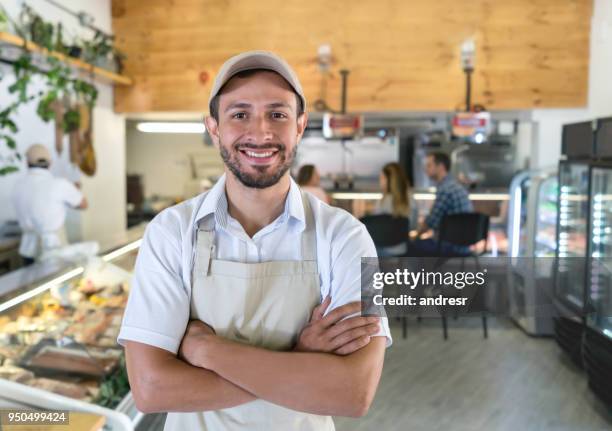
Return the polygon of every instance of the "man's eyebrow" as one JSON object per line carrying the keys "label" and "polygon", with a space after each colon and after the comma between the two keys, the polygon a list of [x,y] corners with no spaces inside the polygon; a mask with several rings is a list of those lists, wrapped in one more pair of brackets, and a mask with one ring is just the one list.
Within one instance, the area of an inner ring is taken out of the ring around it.
{"label": "man's eyebrow", "polygon": [[[226,108],[224,112],[229,111],[233,109],[248,109],[252,108],[252,104],[245,102],[235,102],[229,104]],[[274,103],[266,104],[266,108],[270,109],[281,108],[286,108],[293,109],[290,103],[284,102],[272,102]]]}
{"label": "man's eyebrow", "polygon": [[248,103],[244,102],[234,102],[236,103],[232,103],[226,107],[225,112],[229,111],[229,110],[238,108],[241,109],[247,109],[252,107],[252,105]]}
{"label": "man's eyebrow", "polygon": [[293,110],[293,106],[292,108],[291,104],[284,102],[275,102],[267,105],[265,106],[268,108],[273,108],[271,109],[278,108],[288,108],[292,110]]}

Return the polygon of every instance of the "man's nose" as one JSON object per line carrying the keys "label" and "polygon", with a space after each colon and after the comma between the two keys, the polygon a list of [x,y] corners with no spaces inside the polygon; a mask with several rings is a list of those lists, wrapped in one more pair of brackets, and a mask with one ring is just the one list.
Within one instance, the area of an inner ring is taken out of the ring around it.
{"label": "man's nose", "polygon": [[255,119],[251,122],[249,130],[249,136],[257,143],[269,142],[273,140],[274,136],[270,122],[266,117],[260,117]]}

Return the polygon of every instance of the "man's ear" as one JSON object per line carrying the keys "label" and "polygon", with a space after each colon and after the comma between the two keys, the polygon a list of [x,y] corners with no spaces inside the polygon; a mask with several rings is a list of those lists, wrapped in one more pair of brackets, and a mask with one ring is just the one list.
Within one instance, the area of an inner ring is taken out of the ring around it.
{"label": "man's ear", "polygon": [[299,141],[302,137],[307,126],[308,118],[308,114],[304,111],[297,119],[297,139],[298,143]]}
{"label": "man's ear", "polygon": [[206,116],[204,120],[205,126],[212,140],[215,147],[219,148],[219,140],[220,142],[219,135],[218,124],[215,118],[211,116]]}

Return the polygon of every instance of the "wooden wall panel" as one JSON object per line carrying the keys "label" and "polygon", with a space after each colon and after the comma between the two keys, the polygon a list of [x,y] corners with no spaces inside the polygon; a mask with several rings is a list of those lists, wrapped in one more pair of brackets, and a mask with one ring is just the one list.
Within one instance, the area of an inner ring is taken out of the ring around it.
{"label": "wooden wall panel", "polygon": [[[474,37],[477,45],[476,71],[474,78],[474,102],[485,104],[490,109],[521,109],[549,107],[577,107],[587,105],[589,42],[592,0],[222,0],[113,0],[113,26],[118,45],[128,56],[125,73],[136,80],[132,88],[115,88],[115,108],[120,112],[183,111],[205,111],[212,78],[220,66],[231,55],[250,49],[272,50],[285,57],[298,73],[310,103],[320,96],[321,78],[316,59],[318,45],[331,44],[335,61],[327,87],[327,102],[338,108],[340,89],[339,68],[350,68],[348,107],[354,111],[453,110],[464,101],[464,78],[460,66],[460,45],[467,37]],[[212,77],[205,85],[200,82],[199,76],[204,70]]]}

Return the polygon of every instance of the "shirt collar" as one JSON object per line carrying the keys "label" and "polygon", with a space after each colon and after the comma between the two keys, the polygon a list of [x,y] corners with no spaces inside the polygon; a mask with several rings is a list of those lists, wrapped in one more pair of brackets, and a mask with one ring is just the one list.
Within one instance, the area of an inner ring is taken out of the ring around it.
{"label": "shirt collar", "polygon": [[450,174],[447,174],[443,179],[439,181],[438,186],[440,186],[447,183],[451,180],[451,178]]}
{"label": "shirt collar", "polygon": [[[196,224],[201,220],[208,216],[214,214],[215,220],[215,224],[223,228],[227,228],[228,209],[227,199],[225,189],[226,176],[224,173],[209,191],[199,209],[195,219]],[[306,222],[304,210],[300,188],[294,180],[290,177],[290,187],[285,204],[284,211],[277,220],[279,223],[292,222],[298,231],[304,231]]]}
{"label": "shirt collar", "polygon": [[32,167],[27,169],[29,174],[44,175],[52,175],[48,168]]}

